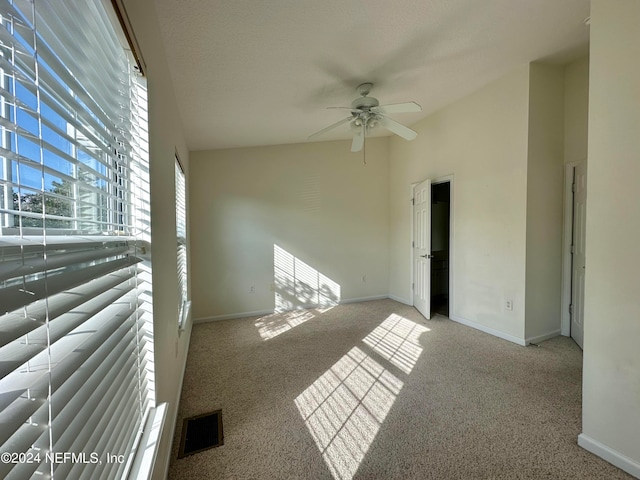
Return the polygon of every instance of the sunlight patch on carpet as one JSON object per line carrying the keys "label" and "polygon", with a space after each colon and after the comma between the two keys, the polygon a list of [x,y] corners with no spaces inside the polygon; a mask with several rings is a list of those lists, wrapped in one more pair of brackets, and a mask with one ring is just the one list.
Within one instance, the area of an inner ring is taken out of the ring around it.
{"label": "sunlight patch on carpet", "polygon": [[[404,384],[400,379],[356,346],[345,355],[295,399],[295,403],[327,466],[336,480],[349,480],[353,478]],[[411,372],[423,350],[419,343],[419,335],[430,330],[426,327],[393,313],[362,341],[379,355],[407,375]]]}
{"label": "sunlight patch on carpet", "polygon": [[419,342],[419,338],[422,333],[430,331],[430,329],[396,314],[392,314],[380,325],[364,338],[363,342],[384,358],[408,375],[411,372],[423,350]]}
{"label": "sunlight patch on carpet", "polygon": [[388,371],[358,348],[354,347],[300,395],[294,401],[324,459],[335,479],[345,480],[353,477],[404,383]]}
{"label": "sunlight patch on carpet", "polygon": [[268,340],[277,336],[315,317],[311,310],[294,310],[289,312],[276,313],[259,318],[256,322],[255,325],[258,329],[260,335],[263,340]]}

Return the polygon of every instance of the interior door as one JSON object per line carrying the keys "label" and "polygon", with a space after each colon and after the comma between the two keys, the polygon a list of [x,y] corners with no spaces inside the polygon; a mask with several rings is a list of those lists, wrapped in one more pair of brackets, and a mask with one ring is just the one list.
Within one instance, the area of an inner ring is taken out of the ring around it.
{"label": "interior door", "polygon": [[571,317],[571,336],[582,349],[583,347],[583,334],[585,271],[586,262],[585,249],[586,193],[588,192],[586,188],[587,172],[586,162],[582,162],[574,167],[573,222],[572,255],[572,268]]}
{"label": "interior door", "polygon": [[431,251],[431,180],[429,179],[415,186],[413,190],[413,197],[414,201],[413,208],[414,229],[413,242],[413,270],[414,274],[413,287],[413,301],[414,305],[423,316],[428,319],[430,318],[430,290],[431,270],[430,265],[432,256]]}

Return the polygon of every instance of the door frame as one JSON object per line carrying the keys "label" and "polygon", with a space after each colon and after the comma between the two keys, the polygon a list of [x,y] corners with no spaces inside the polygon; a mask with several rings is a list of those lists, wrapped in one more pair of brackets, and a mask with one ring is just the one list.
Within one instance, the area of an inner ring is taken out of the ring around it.
{"label": "door frame", "polygon": [[579,161],[571,162],[565,164],[564,180],[564,194],[563,217],[562,240],[562,272],[561,295],[561,335],[570,337],[571,333],[571,317],[569,309],[570,308],[572,291],[572,261],[571,248],[573,228],[573,195],[572,186],[574,179],[574,168],[578,165],[588,160],[586,158]]}
{"label": "door frame", "polygon": [[[431,184],[432,185],[448,182],[450,183],[450,217],[449,221],[450,225],[449,242],[449,319],[453,314],[454,296],[453,267],[455,262],[454,235],[454,174],[450,174],[432,179]],[[413,193],[414,187],[429,177],[427,176],[421,181],[410,184],[410,200],[409,204],[410,218],[410,241],[408,245],[410,254],[409,257],[410,269],[409,293],[410,305],[414,307],[414,291],[413,287],[414,279],[414,274],[413,249],[412,242],[414,238]]]}

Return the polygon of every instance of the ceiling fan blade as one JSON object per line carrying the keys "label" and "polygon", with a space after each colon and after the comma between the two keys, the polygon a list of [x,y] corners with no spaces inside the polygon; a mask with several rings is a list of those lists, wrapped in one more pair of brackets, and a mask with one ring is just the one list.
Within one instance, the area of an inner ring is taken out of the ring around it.
{"label": "ceiling fan blade", "polygon": [[351,152],[357,152],[361,151],[364,145],[365,137],[365,130],[364,126],[354,135],[351,148]]}
{"label": "ceiling fan blade", "polygon": [[349,121],[353,118],[353,116],[349,116],[319,131],[314,133],[308,137],[308,140],[323,134],[326,132],[331,130]]}
{"label": "ceiling fan blade", "polygon": [[417,136],[417,132],[399,123],[392,119],[385,116],[380,120],[380,124],[385,128],[395,134],[407,140],[414,140]]}
{"label": "ceiling fan blade", "polygon": [[415,102],[408,102],[404,103],[392,104],[385,105],[381,105],[371,109],[377,112],[383,114],[408,113],[418,112],[422,111],[422,107]]}

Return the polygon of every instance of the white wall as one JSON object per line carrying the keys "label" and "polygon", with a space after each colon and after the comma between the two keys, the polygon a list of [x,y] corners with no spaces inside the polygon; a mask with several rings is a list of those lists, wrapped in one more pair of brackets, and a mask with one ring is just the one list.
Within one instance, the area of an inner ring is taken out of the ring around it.
{"label": "white wall", "polygon": [[[350,153],[350,142],[344,141],[192,152],[190,188],[192,256],[198,260],[192,264],[194,318],[198,319],[270,311],[278,305],[270,285],[277,283],[274,277],[274,244],[340,286],[340,301],[388,295],[388,138],[367,139],[366,166],[362,161],[362,154]],[[279,284],[277,289],[294,307],[306,303],[282,291]]]}
{"label": "white wall", "polygon": [[189,323],[180,336],[178,330],[178,309],[179,305],[177,275],[174,163],[177,150],[189,178],[189,155],[185,144],[178,112],[153,3],[146,1],[125,0],[125,5],[147,66],[149,105],[151,212],[152,232],[153,292],[156,386],[157,403],[168,402],[167,420],[160,443],[153,479],[165,479],[171,447],[191,327]]}
{"label": "white wall", "polygon": [[[453,277],[453,303],[450,316],[520,342],[524,340],[526,217],[529,80],[529,66],[525,65],[414,125],[419,137],[410,143],[393,136],[390,141],[390,295],[411,304],[411,235],[410,184],[429,178],[433,179],[450,174],[454,175],[452,194],[453,228],[452,261],[449,269]],[[506,299],[513,300],[513,311],[507,311],[504,307]]]}
{"label": "white wall", "polygon": [[564,68],[559,66],[531,63],[530,68],[528,161],[527,168],[526,241],[526,268],[525,335],[527,340],[535,342],[560,334],[562,258],[563,183],[564,173]]}
{"label": "white wall", "polygon": [[640,30],[637,23],[640,18],[640,2],[636,0],[593,0],[591,10],[590,82],[589,107],[589,168],[587,185],[586,262],[583,391],[583,432],[579,439],[581,445],[615,463],[640,478],[640,329],[640,303],[638,275],[640,268],[640,217],[638,186],[640,175]]}
{"label": "white wall", "polygon": [[564,163],[579,162],[587,159],[588,133],[588,108],[589,86],[589,58],[588,55],[565,66],[564,103]]}

